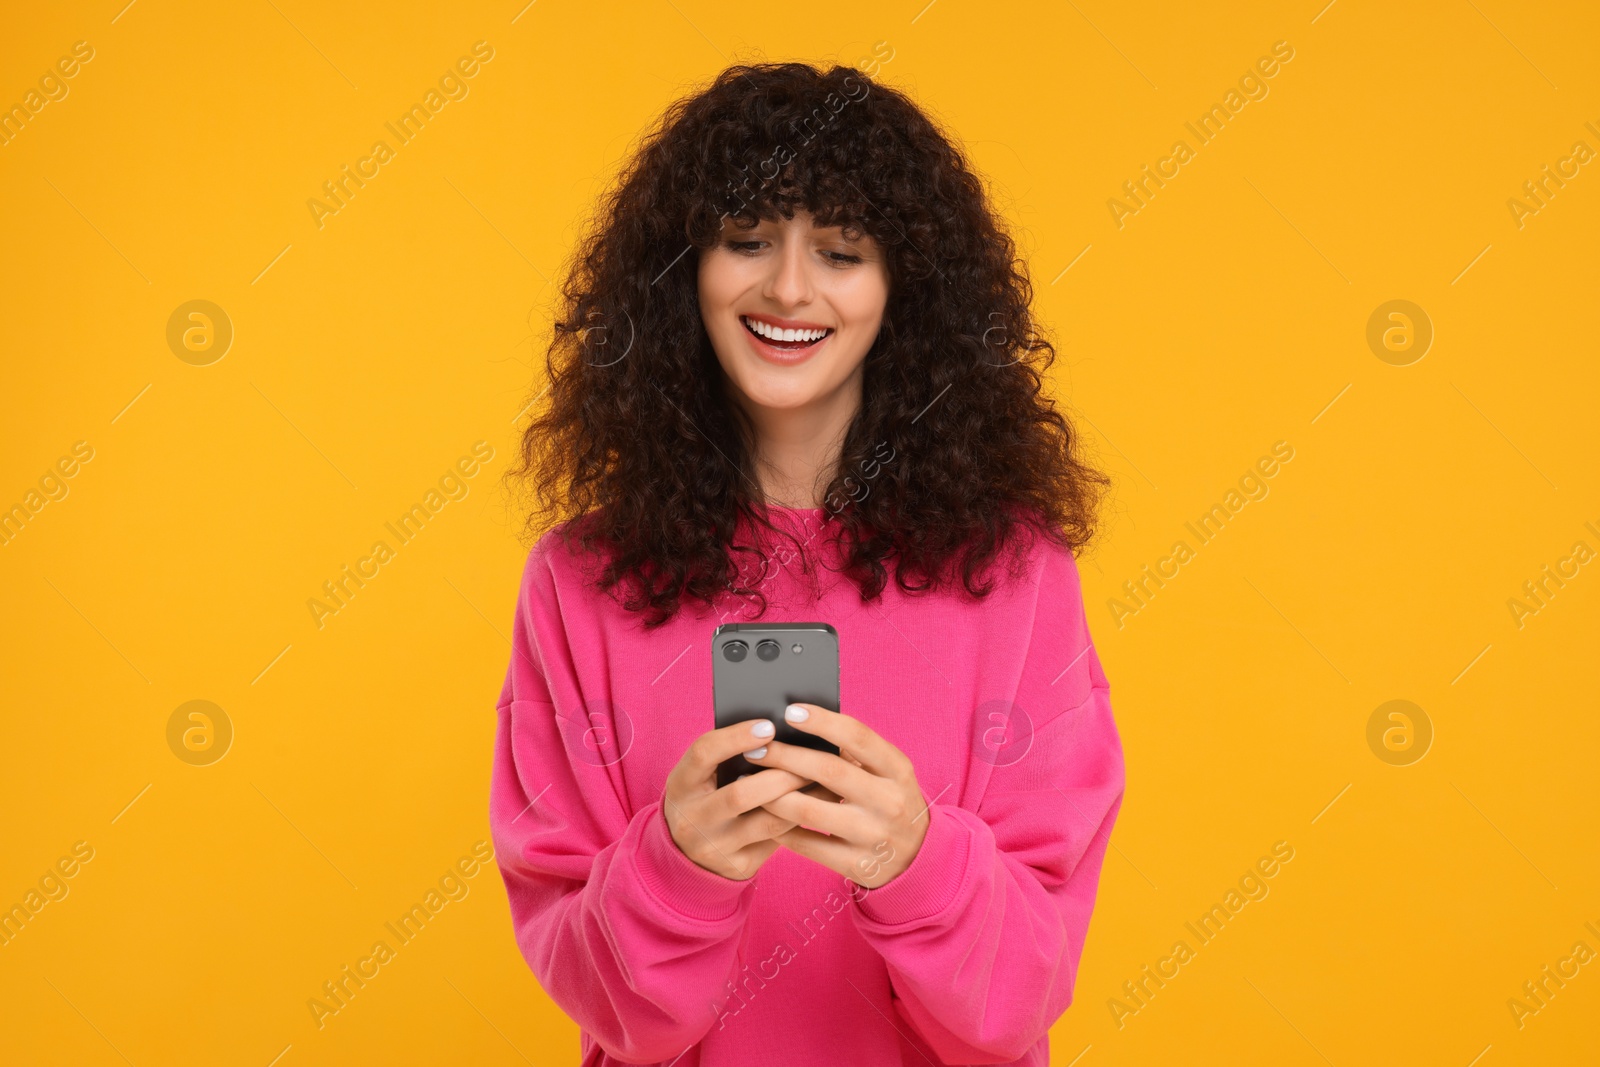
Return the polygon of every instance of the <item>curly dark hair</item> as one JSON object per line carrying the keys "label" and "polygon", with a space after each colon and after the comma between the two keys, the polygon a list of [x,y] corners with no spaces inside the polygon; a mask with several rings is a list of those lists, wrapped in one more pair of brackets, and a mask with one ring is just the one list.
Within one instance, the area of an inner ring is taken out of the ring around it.
{"label": "curly dark hair", "polygon": [[546,361],[549,401],[522,434],[519,462],[504,474],[508,484],[534,489],[525,532],[535,537],[555,518],[565,544],[603,559],[599,588],[627,587],[626,610],[644,612],[647,629],[670,620],[686,595],[711,605],[725,592],[766,598],[741,583],[731,552],[765,552],[734,541],[742,518],[771,530],[760,487],[745,471],[755,445],[749,421],[724,392],[724,375],[699,315],[697,257],[720,240],[724,216],[748,226],[806,209],[818,224],[868,234],[883,247],[890,291],[879,335],[864,358],[862,407],[849,425],[827,494],[824,521],[840,547],[840,572],[858,584],[864,602],[882,594],[892,557],[899,586],[910,594],[944,586],[958,568],[967,594],[981,598],[993,588],[976,580],[1022,530],[1034,530],[1075,552],[1089,542],[1106,476],[1085,463],[1078,433],[1042,392],[1042,373],[1055,359],[1054,347],[1031,324],[1029,274],[958,147],[907,96],[848,67],[763,62],[729,67],[708,87],[671,105],[608,192],[566,272]]}

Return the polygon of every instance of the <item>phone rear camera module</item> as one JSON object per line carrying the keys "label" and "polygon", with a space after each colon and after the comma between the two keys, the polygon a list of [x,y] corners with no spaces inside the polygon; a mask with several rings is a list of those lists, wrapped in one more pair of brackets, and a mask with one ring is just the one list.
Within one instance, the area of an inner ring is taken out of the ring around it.
{"label": "phone rear camera module", "polygon": [[758,658],[766,662],[771,662],[779,656],[781,648],[777,641],[767,639],[757,643],[756,650]]}
{"label": "phone rear camera module", "polygon": [[723,652],[725,659],[731,662],[741,662],[747,657],[748,647],[743,641],[735,640],[724,643]]}

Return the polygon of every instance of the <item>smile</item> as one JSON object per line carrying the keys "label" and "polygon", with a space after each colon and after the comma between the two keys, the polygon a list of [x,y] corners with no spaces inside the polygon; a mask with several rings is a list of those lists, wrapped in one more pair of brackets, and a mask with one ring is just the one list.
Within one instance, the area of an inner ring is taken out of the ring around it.
{"label": "smile", "polygon": [[748,315],[739,315],[739,320],[749,333],[780,352],[801,352],[828,338],[834,331],[826,326],[820,326],[811,330],[785,330],[780,326],[775,326]]}

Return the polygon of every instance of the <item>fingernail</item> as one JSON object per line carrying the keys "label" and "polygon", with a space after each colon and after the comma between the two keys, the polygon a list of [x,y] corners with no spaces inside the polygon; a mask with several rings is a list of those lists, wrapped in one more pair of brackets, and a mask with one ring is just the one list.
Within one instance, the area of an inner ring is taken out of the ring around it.
{"label": "fingernail", "polygon": [[775,726],[770,720],[760,719],[754,722],[752,726],[752,734],[758,738],[771,738],[775,733]]}
{"label": "fingernail", "polygon": [[767,747],[763,746],[756,749],[744,753],[745,757],[751,759],[756,759],[764,757],[767,751]]}
{"label": "fingernail", "polygon": [[791,704],[786,707],[785,712],[786,719],[790,722],[801,722],[806,721],[809,717],[809,710],[802,706],[797,704]]}

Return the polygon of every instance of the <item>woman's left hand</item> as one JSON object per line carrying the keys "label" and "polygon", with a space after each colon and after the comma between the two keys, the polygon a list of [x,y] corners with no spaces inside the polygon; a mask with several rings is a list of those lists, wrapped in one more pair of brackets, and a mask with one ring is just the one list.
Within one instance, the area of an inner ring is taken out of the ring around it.
{"label": "woman's left hand", "polygon": [[908,868],[922,845],[931,817],[911,761],[903,752],[859,720],[813,704],[795,704],[788,709],[802,708],[808,715],[797,721],[789,709],[785,718],[795,729],[824,738],[839,747],[841,755],[775,741],[767,741],[763,757],[745,757],[759,766],[784,768],[823,787],[815,794],[796,789],[761,806],[777,816],[799,824],[774,840],[868,889],[883,885]]}

